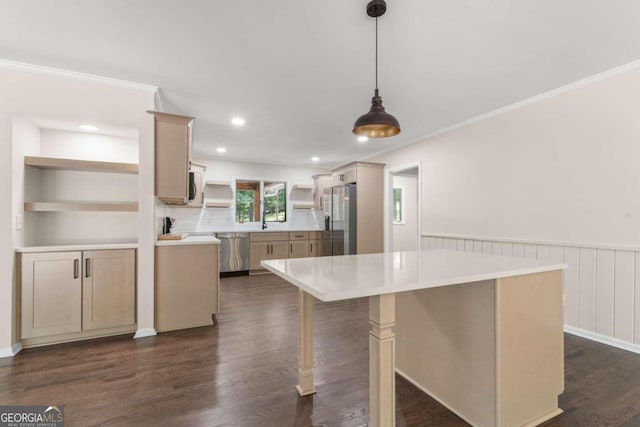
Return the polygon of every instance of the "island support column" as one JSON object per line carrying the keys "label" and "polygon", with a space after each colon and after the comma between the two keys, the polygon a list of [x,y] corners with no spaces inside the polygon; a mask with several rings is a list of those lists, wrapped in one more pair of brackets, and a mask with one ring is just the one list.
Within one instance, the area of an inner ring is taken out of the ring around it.
{"label": "island support column", "polygon": [[369,427],[395,427],[395,334],[394,330],[395,324],[395,294],[382,295],[369,297],[370,330],[369,335],[369,387],[370,391],[369,408]]}
{"label": "island support column", "polygon": [[301,396],[304,396],[316,393],[313,381],[313,297],[299,288],[298,297],[299,327],[298,381],[296,389]]}

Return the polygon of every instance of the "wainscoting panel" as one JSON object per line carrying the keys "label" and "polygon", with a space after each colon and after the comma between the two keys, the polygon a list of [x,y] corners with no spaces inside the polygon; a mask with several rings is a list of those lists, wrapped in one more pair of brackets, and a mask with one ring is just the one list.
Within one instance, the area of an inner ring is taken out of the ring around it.
{"label": "wainscoting panel", "polygon": [[445,235],[423,234],[422,247],[426,249],[444,249],[537,259],[566,263],[568,267],[564,274],[564,306],[565,324],[568,331],[629,350],[640,352],[640,248],[617,247],[609,245],[602,247],[590,244],[581,245],[570,243],[546,242],[535,242]]}

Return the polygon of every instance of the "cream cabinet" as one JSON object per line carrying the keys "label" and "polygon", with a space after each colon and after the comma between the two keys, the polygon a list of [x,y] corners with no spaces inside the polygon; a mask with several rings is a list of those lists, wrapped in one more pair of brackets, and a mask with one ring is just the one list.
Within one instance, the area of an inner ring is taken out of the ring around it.
{"label": "cream cabinet", "polygon": [[21,258],[21,311],[20,338],[40,337],[82,331],[82,285],[81,268],[82,252],[55,252],[53,253],[33,253],[23,254]]}
{"label": "cream cabinet", "polygon": [[308,256],[311,257],[317,257],[322,255],[322,240],[318,239],[310,239],[308,242],[309,249],[308,252]]}
{"label": "cream cabinet", "polygon": [[194,118],[192,117],[149,111],[149,113],[154,115],[155,128],[155,196],[165,203],[186,205],[188,201],[189,189],[189,176],[191,156],[192,129]]}
{"label": "cream cabinet", "polygon": [[75,340],[119,333],[131,332],[135,330],[135,249],[122,249],[118,250],[24,253],[20,254],[20,321],[19,334],[24,347]]}
{"label": "cream cabinet", "polygon": [[295,232],[259,232],[250,234],[250,274],[264,274],[269,272],[261,266],[261,261],[273,259],[301,258],[308,257],[321,256],[322,231],[297,231]]}
{"label": "cream cabinet", "polygon": [[289,233],[269,232],[263,233],[250,233],[250,274],[265,272],[260,264],[262,260],[289,258]]}
{"label": "cream cabinet", "polygon": [[159,332],[210,325],[214,324],[213,315],[219,312],[219,244],[179,244],[178,245],[156,246],[155,251],[155,327]]}
{"label": "cream cabinet", "polygon": [[289,246],[290,247],[289,252],[289,258],[304,258],[309,256],[308,240],[299,240],[297,241],[290,241]]}
{"label": "cream cabinet", "polygon": [[135,323],[135,254],[134,250],[97,250],[83,252],[82,299],[82,330],[93,330],[125,325],[131,325]]}

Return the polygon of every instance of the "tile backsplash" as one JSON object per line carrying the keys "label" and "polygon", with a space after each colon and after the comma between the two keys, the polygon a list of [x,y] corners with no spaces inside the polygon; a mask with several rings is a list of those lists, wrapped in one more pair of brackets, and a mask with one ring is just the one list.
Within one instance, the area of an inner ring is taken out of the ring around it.
{"label": "tile backsplash", "polygon": [[[176,233],[219,231],[239,231],[262,230],[261,223],[236,223],[233,210],[228,208],[190,208],[166,206],[164,216],[169,216],[175,219],[172,231]],[[288,230],[305,230],[322,229],[324,225],[323,212],[310,209],[296,209],[288,208],[287,213],[287,223],[267,222],[267,231]]]}

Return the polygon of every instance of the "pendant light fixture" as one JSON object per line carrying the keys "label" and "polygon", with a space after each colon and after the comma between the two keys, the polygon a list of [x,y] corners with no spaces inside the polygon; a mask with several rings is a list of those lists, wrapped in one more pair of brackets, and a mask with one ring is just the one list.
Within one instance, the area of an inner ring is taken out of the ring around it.
{"label": "pendant light fixture", "polygon": [[354,124],[353,133],[359,136],[366,136],[370,138],[380,138],[393,136],[399,134],[401,130],[398,120],[392,115],[386,112],[382,104],[382,99],[379,95],[378,84],[378,17],[382,16],[386,11],[386,2],[383,0],[373,0],[368,3],[366,10],[368,16],[375,18],[376,26],[375,53],[375,90],[370,111],[357,119]]}

